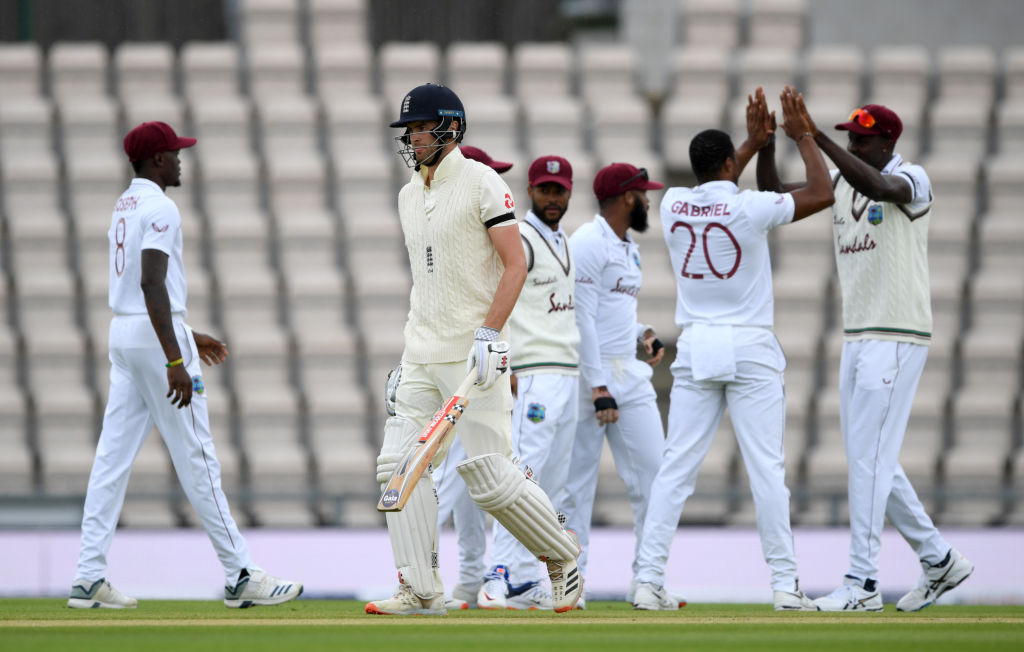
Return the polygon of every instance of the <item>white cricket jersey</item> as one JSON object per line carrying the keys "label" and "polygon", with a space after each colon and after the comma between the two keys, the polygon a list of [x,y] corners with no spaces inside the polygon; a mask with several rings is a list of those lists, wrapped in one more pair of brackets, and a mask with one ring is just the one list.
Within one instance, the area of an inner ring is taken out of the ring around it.
{"label": "white cricket jersey", "polygon": [[581,387],[590,388],[608,385],[607,373],[602,364],[602,358],[635,358],[637,343],[641,327],[637,318],[638,297],[642,283],[641,261],[637,244],[627,234],[625,240],[619,238],[602,215],[596,215],[594,220],[579,227],[570,238],[570,248],[576,270],[576,319],[580,334],[580,372],[583,380]]}
{"label": "white cricket jersey", "polygon": [[922,166],[903,163],[902,157],[895,153],[881,173],[903,178],[912,188],[912,200],[904,205],[873,201],[856,191],[836,170],[831,170],[835,186],[835,203],[833,207],[834,248],[843,301],[844,340],[879,339],[925,344],[930,342],[932,326],[927,248],[927,238],[932,200],[930,181]]}
{"label": "white cricket jersey", "polygon": [[739,192],[736,183],[722,180],[708,182],[695,187],[672,187],[665,192],[661,205],[663,233],[669,249],[677,283],[676,324],[684,329],[695,322],[720,325],[773,327],[773,290],[767,234],[772,228],[791,222],[794,214],[794,202],[791,194],[746,190]]}
{"label": "white cricket jersey", "polygon": [[484,164],[465,158],[458,148],[454,148],[437,164],[430,187],[425,184],[423,174],[415,171],[399,194],[398,209],[409,258],[413,284],[410,299],[410,310],[404,332],[405,350],[403,359],[423,364],[455,362],[466,359],[473,342],[474,331],[483,324],[505,268],[487,233],[490,228],[517,228],[511,191],[494,170]]}
{"label": "white cricket jersey", "polygon": [[512,354],[512,370],[520,376],[540,372],[576,375],[578,371],[578,349],[580,338],[576,322],[574,297],[575,289],[575,270],[569,249],[568,238],[563,229],[554,231],[530,210],[520,227],[529,270],[524,286],[509,319],[510,342]]}
{"label": "white cricket jersey", "polygon": [[118,199],[114,209],[108,234],[110,255],[109,276],[109,304],[115,315],[148,315],[141,286],[141,251],[147,249],[156,249],[169,255],[165,282],[172,312],[186,314],[187,287],[182,256],[181,217],[175,204],[153,181],[134,177],[129,187]]}

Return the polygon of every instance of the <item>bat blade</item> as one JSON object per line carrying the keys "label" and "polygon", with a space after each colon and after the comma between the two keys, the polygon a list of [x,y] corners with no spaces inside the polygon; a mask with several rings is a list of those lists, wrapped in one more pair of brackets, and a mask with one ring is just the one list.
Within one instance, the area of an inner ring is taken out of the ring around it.
{"label": "bat blade", "polygon": [[402,510],[438,451],[453,429],[468,403],[466,396],[475,378],[475,372],[469,375],[457,389],[455,394],[437,411],[431,421],[421,432],[417,440],[398,464],[383,491],[377,505],[378,510],[384,512],[396,512]]}

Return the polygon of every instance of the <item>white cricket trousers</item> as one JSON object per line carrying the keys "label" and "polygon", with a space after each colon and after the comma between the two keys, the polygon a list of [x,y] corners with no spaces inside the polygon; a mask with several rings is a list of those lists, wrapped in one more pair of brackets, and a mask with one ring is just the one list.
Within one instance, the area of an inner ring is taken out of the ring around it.
{"label": "white cricket trousers", "polygon": [[[653,371],[650,365],[635,358],[603,359],[603,365],[612,372],[607,387],[620,409],[617,423],[601,426],[597,421],[590,388],[580,384],[578,422],[565,490],[554,502],[556,509],[562,509],[567,519],[566,527],[575,531],[583,548],[578,562],[581,573],[585,573],[589,547],[589,537],[602,448],[606,435],[614,458],[616,468],[626,487],[632,510],[636,540],[635,555],[639,549],[651,485],[661,463],[665,442],[663,425],[651,379]],[[635,558],[632,565],[634,576],[637,568]]]}
{"label": "white cricket trousers", "polygon": [[[235,586],[240,570],[251,566],[249,550],[232,517],[221,484],[221,471],[210,433],[206,396],[193,393],[190,405],[180,410],[167,399],[166,358],[147,315],[113,317],[110,328],[109,345],[111,367],[109,396],[85,499],[80,552],[76,578],[95,581],[105,576],[108,553],[123,505],[132,464],[154,423],[163,437],[182,487],[212,543],[225,572],[227,586]],[[177,317],[174,326],[186,370],[192,377],[201,376],[200,361],[191,329]]]}
{"label": "white cricket trousers", "polygon": [[447,455],[434,467],[433,478],[439,504],[438,524],[444,524],[451,516],[456,534],[458,550],[458,583],[470,587],[480,583],[488,570],[485,562],[486,548],[486,513],[475,504],[469,495],[463,479],[456,469],[457,465],[466,460],[466,454],[459,439],[453,436]]}
{"label": "white cricket trousers", "polygon": [[950,548],[930,519],[898,460],[916,389],[927,358],[928,347],[916,344],[868,339],[844,342],[841,356],[839,385],[840,397],[840,422],[849,466],[850,552],[850,575],[860,579],[877,579],[881,536],[886,516],[922,560],[933,564],[942,561]]}
{"label": "white cricket trousers", "polygon": [[785,418],[782,359],[777,341],[769,330],[767,336],[736,347],[736,377],[733,381],[694,380],[690,363],[689,345],[685,334],[680,338],[677,358],[672,367],[673,376],[665,453],[653,485],[639,553],[637,580],[663,586],[665,569],[672,543],[686,499],[694,492],[698,471],[710,448],[716,431],[727,406],[750,481],[763,555],[771,574],[770,583],[774,590],[792,591],[796,590],[797,568],[790,522],[790,494],[785,484],[783,441]]}
{"label": "white cricket trousers", "polygon": [[[579,398],[579,375],[539,373],[519,377],[512,417],[512,440],[514,454],[519,457],[521,468],[529,467],[532,471],[532,477],[547,494],[554,499],[565,489],[576,430]],[[537,581],[547,576],[546,567],[543,573],[536,557],[499,523],[495,521],[493,532],[492,565],[502,564],[507,567],[510,582],[515,585]],[[561,507],[553,501],[555,510]]]}

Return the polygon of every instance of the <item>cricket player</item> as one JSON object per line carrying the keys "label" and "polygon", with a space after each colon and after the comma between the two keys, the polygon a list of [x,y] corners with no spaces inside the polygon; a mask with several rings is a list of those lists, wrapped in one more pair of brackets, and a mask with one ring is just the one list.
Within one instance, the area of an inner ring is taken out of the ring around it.
{"label": "cricket player", "polygon": [[124,139],[123,146],[136,176],[115,204],[109,232],[109,304],[113,312],[109,336],[111,370],[109,396],[85,499],[79,561],[67,606],[77,608],[136,608],[137,601],[120,593],[105,578],[108,553],[123,504],[133,461],[155,423],[167,446],[182,487],[213,544],[226,576],[224,605],[234,608],[280,604],[299,597],[304,585],[271,577],[252,563],[247,545],[232,517],[221,484],[221,473],[210,432],[207,403],[200,363],[219,364],[229,356],[225,344],[185,324],[187,291],[183,262],[181,218],[175,203],[164,193],[168,186],[180,186],[179,150],[193,146],[197,139],[180,137],[164,122],[145,122],[131,130]]}
{"label": "cricket player", "polygon": [[[562,527],[546,493],[513,463],[510,439],[511,388],[506,371],[510,354],[504,327],[526,278],[526,261],[515,216],[512,193],[492,168],[464,157],[458,147],[468,123],[461,100],[450,88],[428,83],[411,90],[402,100],[399,118],[390,126],[403,128],[399,152],[414,172],[399,194],[398,206],[413,279],[400,379],[395,394],[395,416],[387,419],[377,472],[378,481],[385,486],[401,458],[412,446],[422,429],[469,372],[476,378],[469,405],[456,430],[468,458],[457,467],[474,502],[512,532],[548,568],[554,611],[572,610],[583,589],[576,562],[580,549],[575,534]],[[446,615],[444,592],[437,564],[438,505],[430,473],[423,475],[402,511],[386,513],[399,584],[394,597],[370,602],[364,608],[369,614]]]}
{"label": "cricket player", "polygon": [[768,234],[775,227],[799,220],[832,205],[833,195],[825,161],[809,132],[808,119],[793,90],[787,87],[781,97],[785,121],[782,128],[796,143],[807,169],[808,186],[789,194],[738,190],[737,183],[745,164],[774,137],[774,125],[761,88],[747,102],[747,139],[737,151],[727,133],[712,128],[693,137],[688,152],[698,184],[695,188],[670,188],[660,204],[663,232],[677,276],[676,324],[682,329],[672,370],[673,378],[665,454],[653,484],[640,547],[634,608],[674,610],[679,606],[664,593],[664,570],[685,501],[694,491],[698,472],[727,406],[751,484],[763,553],[770,570],[775,610],[818,610],[799,587],[784,467],[783,442],[785,411],[783,380],[785,358],[773,331],[773,299]]}
{"label": "cricket player", "polygon": [[[565,487],[577,421],[579,384],[578,361],[579,334],[575,315],[575,273],[567,235],[559,225],[568,208],[572,187],[572,166],[564,157],[543,155],[532,162],[528,171],[528,194],[532,206],[519,226],[529,269],[525,284],[510,317],[511,345],[516,354],[512,364],[512,385],[515,398],[512,417],[512,441],[515,454],[549,496],[559,496]],[[502,526],[495,523],[491,559],[493,565],[477,595],[478,607],[488,609],[551,609],[551,598],[535,558]]]}
{"label": "cricket player", "polygon": [[[467,458],[459,438],[453,438],[447,453],[442,459],[436,457],[433,467],[433,478],[438,496],[439,510],[439,524],[445,523],[451,516],[456,533],[458,552],[458,580],[449,597],[446,597],[446,609],[451,610],[467,609],[476,606],[477,595],[487,571],[485,560],[487,544],[485,513],[477,507],[469,496],[464,482],[456,470],[457,465]],[[483,163],[501,174],[512,168],[513,163],[494,159],[483,149],[461,144],[459,149],[466,158]]]}
{"label": "cricket player", "polygon": [[[919,611],[966,579],[975,567],[945,540],[926,513],[898,460],[916,389],[925,364],[932,327],[927,255],[927,235],[933,198],[929,179],[923,167],[906,162],[894,150],[903,126],[897,114],[883,105],[869,104],[854,110],[836,129],[849,132],[845,149],[810,123],[809,130],[819,147],[837,166],[831,173],[835,196],[833,212],[835,258],[842,293],[844,340],[839,371],[840,421],[849,468],[850,566],[839,589],[814,601],[822,611],[883,611],[883,601],[877,581],[881,534],[886,516],[917,554],[923,570],[918,584],[897,601],[898,611]],[[758,156],[758,187],[776,189],[797,186],[780,183],[770,146]]]}
{"label": "cricket player", "polygon": [[[585,569],[600,457],[605,436],[615,457],[617,471],[627,487],[634,518],[634,529],[639,545],[651,484],[661,462],[664,443],[664,430],[651,377],[665,350],[651,327],[638,322],[637,298],[643,281],[639,248],[627,232],[631,229],[641,233],[648,227],[648,190],[664,188],[663,184],[649,180],[647,171],[627,163],[613,163],[599,170],[592,184],[601,209],[594,219],[578,228],[570,238],[570,249],[576,268],[575,313],[580,335],[580,368],[579,413],[567,484],[565,511],[568,526],[577,531],[583,550],[580,560],[581,572]],[[637,359],[638,342],[645,349],[647,360]]]}

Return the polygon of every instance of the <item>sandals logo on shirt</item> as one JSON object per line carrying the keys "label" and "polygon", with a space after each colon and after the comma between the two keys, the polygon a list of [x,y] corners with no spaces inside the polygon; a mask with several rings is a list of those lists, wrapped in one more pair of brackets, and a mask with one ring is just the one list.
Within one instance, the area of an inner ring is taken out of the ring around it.
{"label": "sandals logo on shirt", "polygon": [[526,416],[528,420],[534,423],[539,423],[544,421],[545,417],[546,407],[538,403],[531,403],[528,407]]}

